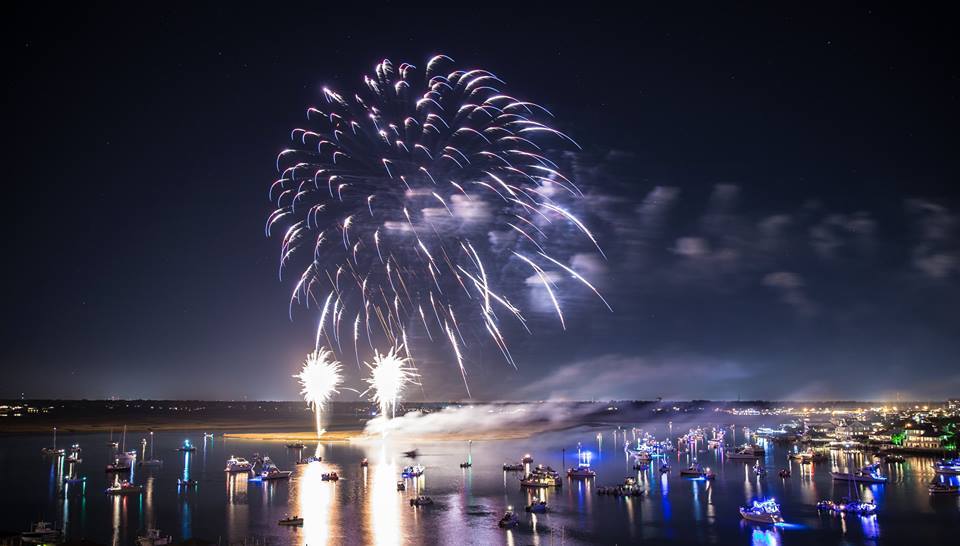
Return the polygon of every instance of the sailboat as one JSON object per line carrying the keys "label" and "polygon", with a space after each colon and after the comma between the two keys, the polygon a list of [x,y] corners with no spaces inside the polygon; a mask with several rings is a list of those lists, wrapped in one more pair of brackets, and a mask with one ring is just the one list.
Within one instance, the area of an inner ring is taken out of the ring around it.
{"label": "sailboat", "polygon": [[58,449],[56,446],[56,439],[57,427],[53,427],[53,447],[46,447],[41,450],[41,454],[48,456],[61,456],[65,453],[64,449]]}
{"label": "sailboat", "polygon": [[113,428],[110,428],[110,432],[109,441],[105,444],[109,447],[111,447],[115,449],[119,446],[117,442],[113,440]]}
{"label": "sailboat", "polygon": [[[865,467],[856,474],[832,472],[834,479],[843,479],[848,482],[848,496],[837,502],[830,500],[825,500],[818,502],[817,509],[832,512],[836,514],[843,513],[851,513],[863,516],[868,516],[874,514],[878,508],[874,502],[861,500],[860,498],[859,486],[856,486],[856,499],[851,500],[853,489],[854,487],[853,482],[865,481],[869,483],[882,483],[886,481],[886,477],[881,481],[873,481],[881,477],[875,470],[867,470],[871,467]],[[857,476],[853,478],[837,478],[838,473],[845,476]],[[870,479],[865,479],[859,476],[865,473]],[[848,455],[847,465],[850,466],[852,462]]]}
{"label": "sailboat", "polygon": [[468,440],[468,457],[466,462],[460,463],[460,468],[468,468],[472,467],[472,440]]}
{"label": "sailboat", "polygon": [[154,432],[150,430],[150,458],[146,460],[146,439],[142,440],[143,448],[144,454],[143,452],[144,460],[138,461],[138,466],[148,466],[153,467],[162,465],[162,460],[156,459],[154,455]]}

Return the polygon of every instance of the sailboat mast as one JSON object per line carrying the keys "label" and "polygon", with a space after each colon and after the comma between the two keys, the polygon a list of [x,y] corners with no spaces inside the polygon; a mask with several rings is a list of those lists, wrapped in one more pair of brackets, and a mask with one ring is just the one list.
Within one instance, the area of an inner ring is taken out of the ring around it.
{"label": "sailboat mast", "polygon": [[53,447],[55,451],[56,449],[56,438],[57,428],[55,425],[53,428]]}

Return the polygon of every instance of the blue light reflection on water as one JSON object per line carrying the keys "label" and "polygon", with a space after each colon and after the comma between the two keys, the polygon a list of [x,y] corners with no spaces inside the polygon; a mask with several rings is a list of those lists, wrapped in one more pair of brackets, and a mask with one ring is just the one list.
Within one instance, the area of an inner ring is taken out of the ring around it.
{"label": "blue light reflection on water", "polygon": [[[169,459],[163,468],[134,470],[133,481],[145,485],[153,475],[152,487],[141,498],[107,499],[103,496],[105,454],[97,454],[100,441],[96,435],[77,436],[78,441],[91,446],[78,470],[89,477],[89,492],[68,502],[48,493],[58,490],[57,465],[38,456],[40,443],[33,448],[30,438],[0,439],[0,448],[11,463],[0,469],[0,480],[7,484],[13,475],[24,490],[0,503],[0,523],[5,528],[24,528],[39,515],[57,522],[76,536],[87,536],[106,543],[128,544],[151,521],[178,540],[189,538],[240,540],[246,536],[268,536],[275,545],[301,544],[309,534],[320,544],[392,543],[384,534],[403,526],[398,543],[430,543],[431,538],[467,537],[464,543],[501,543],[507,536],[495,523],[507,503],[522,508],[530,493],[519,488],[516,474],[503,474],[499,465],[529,450],[539,462],[555,464],[562,447],[574,450],[577,438],[585,442],[596,435],[595,428],[520,441],[476,442],[473,468],[466,472],[459,468],[463,447],[443,442],[393,446],[380,456],[380,444],[327,446],[322,469],[339,464],[344,479],[338,484],[305,479],[309,469],[294,464],[295,454],[275,443],[233,440],[202,443],[195,455]],[[537,516],[535,533],[531,515],[521,514],[522,526],[510,533],[517,544],[567,543],[629,543],[636,540],[672,540],[678,543],[748,543],[828,544],[841,540],[854,544],[877,539],[881,522],[886,542],[901,539],[936,540],[938,522],[955,521],[958,512],[955,499],[928,500],[926,485],[934,475],[906,469],[903,478],[884,486],[860,486],[861,498],[883,498],[880,518],[818,516],[811,508],[816,499],[848,495],[848,485],[831,482],[828,465],[813,465],[805,472],[795,463],[793,479],[759,478],[743,462],[725,461],[713,451],[680,454],[668,451],[661,460],[679,469],[695,457],[718,473],[715,482],[681,478],[677,473],[659,474],[657,464],[637,473],[631,457],[620,457],[622,451],[593,459],[599,476],[593,481],[565,480],[563,489],[545,492],[552,512]],[[248,457],[255,452],[271,455],[281,468],[296,471],[290,482],[248,483],[246,478],[228,480],[223,472],[224,461],[231,453]],[[389,458],[406,465],[401,452],[418,446],[429,478],[409,483],[407,493],[396,492],[397,469],[386,472],[379,489],[365,483],[359,459],[370,456],[371,469]],[[736,507],[754,498],[773,495],[782,505],[787,525],[767,528],[741,527]],[[596,495],[596,486],[619,484],[626,475],[635,476],[647,495],[626,499]],[[278,529],[275,520],[287,513],[320,504],[318,499],[326,499],[327,510],[311,511],[311,529]],[[418,491],[433,497],[438,506],[410,512],[407,500]],[[157,452],[171,453],[184,437],[157,433]],[[899,523],[907,508],[934,523],[917,528]],[[201,481],[197,489],[182,492],[175,484],[180,475]],[[784,454],[772,445],[764,461],[772,470]],[[110,506],[115,503],[116,528],[112,527]],[[918,469],[918,460],[907,459]]]}

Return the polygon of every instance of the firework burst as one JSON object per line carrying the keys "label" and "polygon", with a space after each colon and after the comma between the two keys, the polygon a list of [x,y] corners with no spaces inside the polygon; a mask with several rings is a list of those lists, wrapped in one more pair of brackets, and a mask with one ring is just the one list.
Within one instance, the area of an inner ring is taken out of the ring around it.
{"label": "firework burst", "polygon": [[366,392],[372,392],[372,400],[379,405],[381,415],[385,418],[394,418],[396,406],[406,385],[417,380],[418,376],[416,369],[409,365],[410,361],[409,357],[401,357],[402,346],[392,348],[387,354],[381,354],[375,350],[372,363],[365,363],[370,370],[371,376],[365,379],[369,386]]}
{"label": "firework burst", "polygon": [[[341,335],[350,336],[359,367],[358,340],[362,333],[373,350],[375,337],[395,347],[405,342],[410,325],[421,325],[427,338],[447,340],[467,385],[461,350],[467,345],[456,312],[491,339],[508,363],[515,365],[502,330],[503,321],[513,321],[529,332],[527,321],[497,279],[508,260],[530,270],[547,291],[562,328],[565,324],[554,273],[558,267],[599,296],[595,288],[548,251],[551,235],[570,248],[572,232],[581,234],[582,246],[602,252],[596,238],[570,208],[583,194],[548,154],[548,147],[580,147],[570,138],[542,121],[553,116],[545,107],[504,94],[504,81],[484,69],[457,70],[448,56],[431,57],[422,71],[407,62],[395,67],[388,59],[378,63],[358,93],[345,94],[323,87],[320,105],[307,109],[306,125],[291,132],[292,146],[279,153],[276,164],[280,177],[270,186],[269,197],[276,207],[265,223],[267,236],[276,225],[284,228],[280,252],[279,276],[289,267],[299,272],[290,300],[291,319],[295,302],[321,309],[315,342],[342,350]],[[508,250],[491,248],[495,232],[511,242]]]}
{"label": "firework burst", "polygon": [[317,436],[320,437],[324,431],[321,426],[321,414],[322,410],[333,395],[339,393],[337,388],[342,382],[341,363],[333,359],[333,353],[325,348],[319,348],[309,354],[304,362],[301,372],[293,376],[298,379],[301,385],[301,392],[306,402],[314,409],[316,424]]}

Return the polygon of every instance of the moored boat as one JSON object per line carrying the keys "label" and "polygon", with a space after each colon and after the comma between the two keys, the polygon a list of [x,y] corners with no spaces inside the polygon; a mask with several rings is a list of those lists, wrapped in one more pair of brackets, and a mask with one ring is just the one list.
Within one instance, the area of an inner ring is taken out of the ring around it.
{"label": "moored boat", "polygon": [[433,499],[428,496],[421,495],[409,500],[410,505],[415,507],[422,506],[426,506],[434,504]]}
{"label": "moored boat", "polygon": [[30,531],[22,532],[20,536],[22,542],[34,544],[43,544],[56,543],[61,541],[63,537],[61,531],[52,527],[50,522],[40,521],[33,525]]}
{"label": "moored boat", "polygon": [[511,528],[515,527],[519,525],[519,519],[510,507],[499,520],[498,526],[502,528]]}
{"label": "moored boat", "polygon": [[172,544],[173,540],[172,536],[168,535],[162,535],[159,529],[154,529],[152,528],[147,530],[146,534],[137,537],[136,542],[138,546],[163,546]]}
{"label": "moored boat", "polygon": [[301,517],[295,515],[293,516],[286,516],[278,521],[278,525],[283,526],[302,526],[305,520]]}
{"label": "moored boat", "polygon": [[881,475],[877,465],[867,465],[855,472],[830,472],[834,480],[845,481],[882,484],[887,482],[888,478]]}
{"label": "moored boat", "polygon": [[224,471],[232,473],[237,472],[250,472],[254,465],[242,457],[231,456],[227,461],[226,466]]}
{"label": "moored boat", "polygon": [[123,480],[107,488],[105,492],[110,495],[115,495],[138,494],[142,492],[143,488],[142,486],[133,484],[127,480]]}
{"label": "moored boat", "polygon": [[772,499],[763,501],[753,501],[752,505],[740,506],[739,511],[742,518],[748,521],[759,523],[774,524],[783,523],[783,519],[780,511],[780,506]]}

